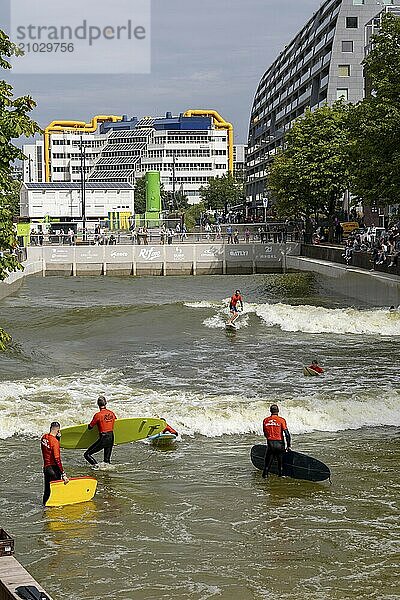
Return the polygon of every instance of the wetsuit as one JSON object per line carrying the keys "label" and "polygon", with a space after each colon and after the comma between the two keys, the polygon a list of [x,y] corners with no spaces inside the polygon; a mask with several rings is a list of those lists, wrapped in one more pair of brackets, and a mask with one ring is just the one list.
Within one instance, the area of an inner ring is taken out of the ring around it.
{"label": "wetsuit", "polygon": [[110,463],[113,445],[114,445],[114,435],[113,431],[116,418],[115,414],[104,406],[94,416],[91,422],[88,426],[89,430],[93,428],[97,425],[99,432],[99,439],[93,444],[88,449],[84,454],[84,458],[92,465],[96,465],[97,461],[91,455],[104,449],[104,463]]}
{"label": "wetsuit", "polygon": [[230,302],[230,306],[229,308],[231,312],[238,313],[238,310],[237,305],[240,301],[241,307],[243,307],[243,302],[242,297],[239,293],[239,295],[234,294],[231,298]]}
{"label": "wetsuit", "polygon": [[178,436],[178,432],[169,425],[167,424],[165,428],[162,432],[163,433],[170,433],[174,435]]}
{"label": "wetsuit", "polygon": [[291,440],[285,419],[277,415],[272,415],[264,419],[263,424],[263,428],[264,434],[267,440],[263,477],[266,477],[275,457],[278,465],[278,473],[280,477],[283,475],[283,457],[285,450],[284,435],[286,439],[287,447],[290,448]]}
{"label": "wetsuit", "polygon": [[42,436],[41,441],[41,447],[44,465],[43,471],[44,473],[44,487],[43,504],[45,505],[50,496],[50,482],[53,481],[61,480],[62,476],[64,472],[61,460],[60,451],[60,444],[58,439],[49,433]]}

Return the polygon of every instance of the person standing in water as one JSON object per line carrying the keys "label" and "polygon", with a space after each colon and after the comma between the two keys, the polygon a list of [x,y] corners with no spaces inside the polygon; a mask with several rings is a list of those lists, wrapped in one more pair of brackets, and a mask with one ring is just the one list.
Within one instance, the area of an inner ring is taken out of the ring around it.
{"label": "person standing in water", "polygon": [[238,304],[243,312],[243,300],[241,295],[240,290],[236,290],[234,294],[232,296],[230,300],[230,302],[229,309],[232,316],[231,317],[228,322],[228,324],[233,324],[233,323],[238,317],[239,315]]}
{"label": "person standing in water", "polygon": [[278,473],[279,477],[283,477],[283,456],[285,452],[285,445],[284,436],[286,440],[286,451],[291,450],[291,438],[285,419],[279,416],[279,408],[276,404],[270,405],[270,416],[265,418],[263,422],[263,431],[267,441],[267,446],[266,450],[264,468],[262,474],[263,479],[267,477],[274,458],[276,458],[278,466]]}
{"label": "person standing in water", "polygon": [[93,466],[98,464],[92,455],[104,449],[104,462],[110,465],[112,451],[114,443],[114,424],[117,417],[112,411],[106,408],[107,402],[105,396],[100,396],[97,402],[99,410],[94,416],[88,427],[90,430],[97,426],[99,433],[99,437],[97,441],[88,448],[84,454],[84,458]]}
{"label": "person standing in water", "polygon": [[63,468],[60,451],[60,423],[55,421],[51,423],[49,433],[42,436],[41,441],[41,448],[43,459],[44,486],[43,505],[46,505],[51,493],[50,481],[54,481],[63,480],[66,485],[69,481],[69,480]]}

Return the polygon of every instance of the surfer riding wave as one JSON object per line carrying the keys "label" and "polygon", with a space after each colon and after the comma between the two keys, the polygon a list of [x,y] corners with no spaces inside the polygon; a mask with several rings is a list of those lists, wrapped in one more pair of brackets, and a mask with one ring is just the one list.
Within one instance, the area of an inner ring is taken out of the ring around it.
{"label": "surfer riding wave", "polygon": [[234,294],[232,296],[230,300],[229,309],[232,316],[231,317],[228,322],[229,325],[233,324],[235,320],[239,317],[239,313],[238,304],[240,307],[241,311],[243,311],[243,301],[240,290],[236,290]]}

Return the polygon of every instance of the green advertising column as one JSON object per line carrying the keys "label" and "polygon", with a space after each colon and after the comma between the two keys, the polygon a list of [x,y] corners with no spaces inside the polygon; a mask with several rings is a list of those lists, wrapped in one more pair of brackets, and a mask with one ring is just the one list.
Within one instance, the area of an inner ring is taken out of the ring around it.
{"label": "green advertising column", "polygon": [[161,202],[161,193],[160,172],[156,171],[150,171],[145,174],[146,188],[146,210],[145,219],[148,226],[159,226],[160,214],[162,209]]}

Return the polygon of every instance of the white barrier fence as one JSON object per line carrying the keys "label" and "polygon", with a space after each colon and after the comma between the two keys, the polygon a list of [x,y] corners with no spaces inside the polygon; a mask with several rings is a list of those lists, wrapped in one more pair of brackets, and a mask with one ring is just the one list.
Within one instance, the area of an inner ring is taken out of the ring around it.
{"label": "white barrier fence", "polygon": [[222,274],[276,272],[286,271],[286,256],[300,254],[300,244],[293,242],[257,244],[248,243],[227,245],[223,243],[154,245],[140,246],[129,245],[121,246],[48,246],[28,248],[29,261],[41,261],[43,274],[67,274],[71,275],[90,274],[124,274],[129,275],[152,274],[157,275]]}

